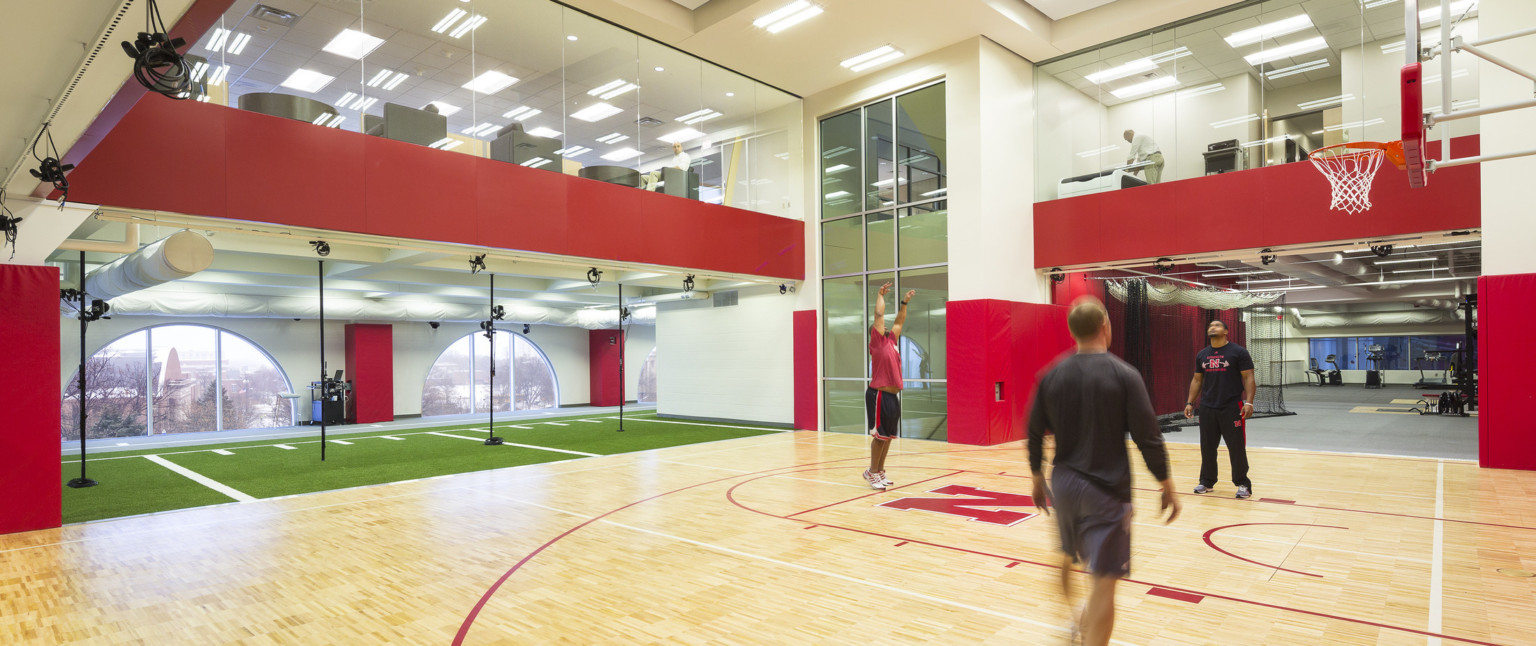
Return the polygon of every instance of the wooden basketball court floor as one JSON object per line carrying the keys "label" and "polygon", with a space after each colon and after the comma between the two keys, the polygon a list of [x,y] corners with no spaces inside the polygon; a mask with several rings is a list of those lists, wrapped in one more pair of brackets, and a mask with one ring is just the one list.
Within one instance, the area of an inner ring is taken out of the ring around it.
{"label": "wooden basketball court floor", "polygon": [[[1033,514],[1027,460],[1019,443],[983,448],[904,439],[894,447],[888,471],[899,487],[882,494],[863,485],[866,439],[857,435],[788,432],[751,438],[165,513],[0,537],[0,643],[491,644],[1067,643],[1066,609],[1058,595],[1053,519]],[[1116,644],[1536,644],[1536,516],[1536,473],[1480,469],[1467,462],[1254,449],[1255,500],[1235,501],[1229,481],[1205,496],[1183,493],[1184,515],[1169,527],[1157,517],[1155,486],[1137,457],[1132,576],[1120,586]],[[1173,476],[1185,493],[1196,483],[1198,447],[1172,444]]]}

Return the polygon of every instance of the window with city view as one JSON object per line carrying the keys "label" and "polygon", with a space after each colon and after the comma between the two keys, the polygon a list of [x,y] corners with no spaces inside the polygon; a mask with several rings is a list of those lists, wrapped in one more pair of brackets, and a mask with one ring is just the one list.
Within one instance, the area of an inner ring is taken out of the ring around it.
{"label": "window with city view", "polygon": [[489,412],[494,398],[494,411],[531,410],[553,408],[558,405],[558,387],[553,368],[541,350],[523,335],[504,332],[497,334],[494,340],[496,375],[493,389],[488,369],[492,344],[485,334],[477,332],[460,338],[443,351],[428,373],[422,396],[422,416],[432,416]]}
{"label": "window with city view", "polygon": [[[116,339],[92,355],[86,363],[85,403],[88,439],[241,429],[283,427],[293,425],[293,401],[280,396],[292,390],[289,380],[267,353],[244,337],[216,328],[198,325],[166,325],[139,330]],[[61,440],[79,440],[81,394],[77,369],[65,385],[61,415]]]}

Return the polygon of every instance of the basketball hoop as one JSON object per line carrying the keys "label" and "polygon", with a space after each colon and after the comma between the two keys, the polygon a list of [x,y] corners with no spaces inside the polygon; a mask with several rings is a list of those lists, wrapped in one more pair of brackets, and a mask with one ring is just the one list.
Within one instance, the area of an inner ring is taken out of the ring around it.
{"label": "basketball hoop", "polygon": [[1329,209],[1342,210],[1353,214],[1368,210],[1372,207],[1369,197],[1372,181],[1385,158],[1401,169],[1406,165],[1401,141],[1388,143],[1370,142],[1353,142],[1323,147],[1310,154],[1309,159],[1331,184],[1332,198]]}

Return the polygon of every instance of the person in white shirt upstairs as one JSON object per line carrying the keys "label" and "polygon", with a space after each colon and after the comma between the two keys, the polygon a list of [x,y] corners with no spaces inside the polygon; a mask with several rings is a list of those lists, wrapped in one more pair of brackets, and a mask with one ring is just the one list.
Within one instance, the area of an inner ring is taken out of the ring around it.
{"label": "person in white shirt upstairs", "polygon": [[[688,170],[691,163],[691,158],[683,149],[681,143],[673,143],[673,149],[674,155],[671,161],[666,167],[676,168],[680,170]],[[643,177],[644,181],[642,189],[655,191],[663,170],[659,168],[648,173]]]}
{"label": "person in white shirt upstairs", "polygon": [[1156,142],[1150,136],[1143,134],[1138,136],[1132,129],[1127,129],[1123,134],[1125,140],[1131,143],[1131,149],[1128,155],[1126,164],[1141,163],[1147,164],[1130,170],[1133,174],[1145,170],[1145,178],[1149,184],[1159,183],[1164,165],[1164,159]]}

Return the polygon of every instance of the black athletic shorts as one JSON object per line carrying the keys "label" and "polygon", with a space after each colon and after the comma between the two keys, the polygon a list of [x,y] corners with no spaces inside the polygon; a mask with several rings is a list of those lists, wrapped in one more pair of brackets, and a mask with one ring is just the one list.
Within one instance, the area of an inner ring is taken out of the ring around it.
{"label": "black athletic shorts", "polygon": [[900,413],[900,404],[898,395],[867,387],[865,395],[867,418],[870,424],[871,434],[884,439],[898,437]]}
{"label": "black athletic shorts", "polygon": [[1086,561],[1091,575],[1121,578],[1129,576],[1130,546],[1130,528],[1132,520],[1132,505],[1108,493],[1071,469],[1058,467],[1052,473],[1053,504],[1059,531],[1062,551],[1076,562]]}

